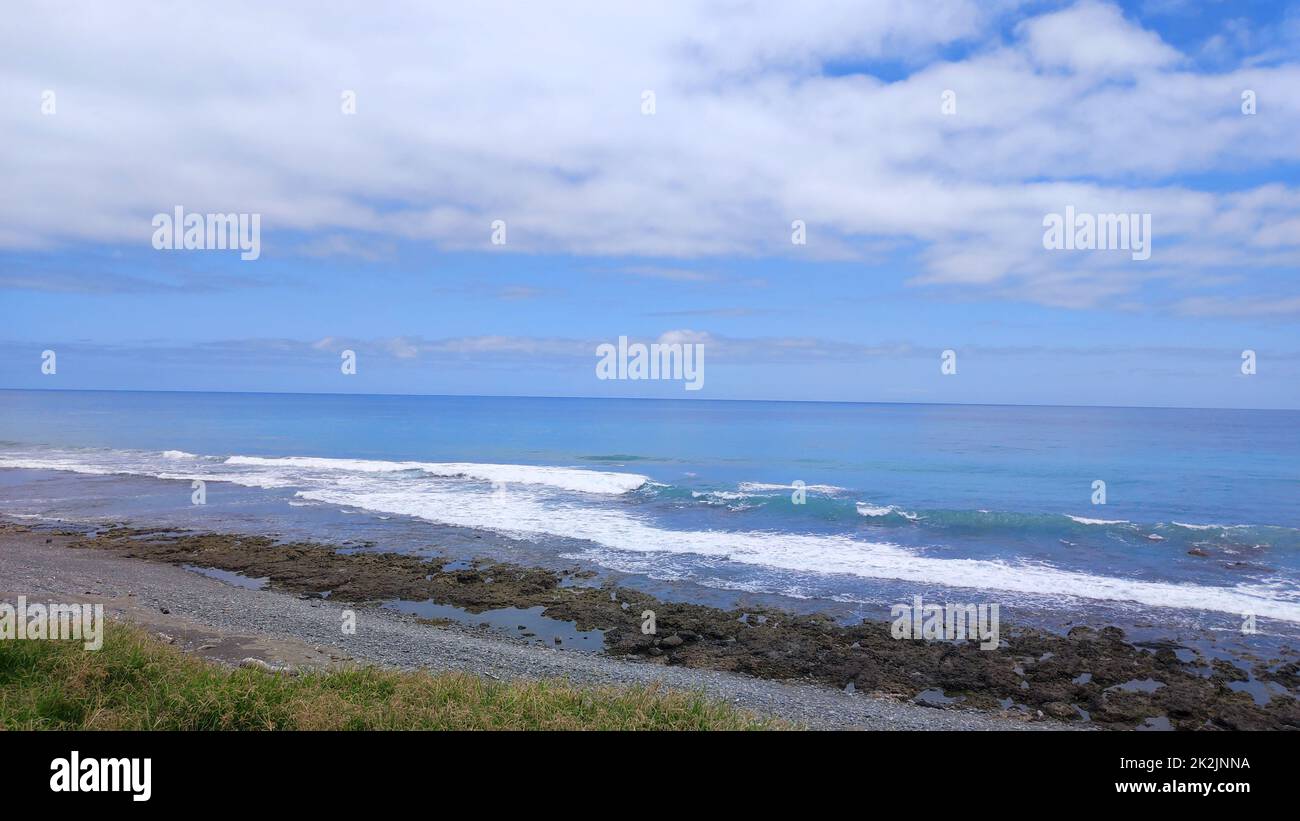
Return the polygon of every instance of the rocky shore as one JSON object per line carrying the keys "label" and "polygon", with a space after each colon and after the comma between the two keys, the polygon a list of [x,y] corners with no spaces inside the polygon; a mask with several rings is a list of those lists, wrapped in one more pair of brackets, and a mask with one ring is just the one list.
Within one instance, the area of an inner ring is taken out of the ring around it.
{"label": "rocky shore", "polygon": [[[400,666],[457,667],[495,676],[564,675],[579,681],[662,681],[670,687],[703,688],[760,712],[820,727],[1011,728],[1082,726],[1110,728],[1275,729],[1300,727],[1300,706],[1294,697],[1300,671],[1295,660],[1261,660],[1252,672],[1257,679],[1278,683],[1293,693],[1262,705],[1228,685],[1247,676],[1224,660],[1207,660],[1174,645],[1130,644],[1118,628],[1078,626],[1064,636],[1003,624],[1001,648],[986,652],[973,643],[894,640],[885,621],[844,626],[823,615],[799,616],[776,610],[732,611],[659,599],[639,591],[596,581],[579,569],[561,572],[497,562],[456,562],[395,553],[340,551],[331,546],[227,534],[182,533],[115,527],[91,533],[69,530],[46,532],[13,523],[0,527],[0,592],[18,593],[47,567],[82,561],[125,584],[139,586],[152,572],[171,571],[152,592],[200,622],[305,640],[320,651],[302,663],[331,663],[353,658]],[[564,637],[547,635],[533,623],[519,623],[515,637],[477,618],[530,610],[580,631],[603,631],[603,653],[567,651]],[[212,569],[259,581],[266,589],[234,587],[177,567]],[[422,602],[473,616],[455,619],[414,615]],[[215,612],[193,604],[214,593],[239,603]],[[346,608],[357,612],[357,634],[341,633],[338,621]],[[276,619],[265,624],[248,623],[249,613],[264,613],[269,605]],[[653,614],[654,633],[644,632],[647,611]],[[34,566],[24,570],[19,552]]]}

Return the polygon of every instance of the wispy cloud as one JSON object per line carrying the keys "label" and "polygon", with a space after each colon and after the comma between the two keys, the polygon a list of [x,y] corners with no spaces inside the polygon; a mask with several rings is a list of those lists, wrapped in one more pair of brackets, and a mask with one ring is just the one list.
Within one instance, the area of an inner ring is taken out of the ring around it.
{"label": "wispy cloud", "polygon": [[723,276],[715,272],[673,267],[649,265],[633,265],[620,268],[617,272],[635,277],[664,280],[676,282],[710,283],[722,280]]}
{"label": "wispy cloud", "polygon": [[1300,297],[1272,298],[1247,298],[1211,297],[1203,296],[1184,299],[1175,303],[1174,309],[1180,313],[1201,317],[1229,317],[1252,318],[1281,317],[1300,317]]}
{"label": "wispy cloud", "polygon": [[172,272],[165,276],[149,277],[102,270],[95,265],[83,270],[51,270],[39,268],[14,272],[0,271],[0,289],[5,289],[57,293],[110,294],[194,294],[215,293],[252,288],[264,288],[278,283],[260,277],[232,275],[227,273],[211,274]]}
{"label": "wispy cloud", "polygon": [[678,317],[701,316],[732,317],[746,317],[770,315],[784,313],[773,309],[764,309],[740,307],[719,307],[717,308],[685,309],[679,310],[647,312],[644,316],[655,317]]}

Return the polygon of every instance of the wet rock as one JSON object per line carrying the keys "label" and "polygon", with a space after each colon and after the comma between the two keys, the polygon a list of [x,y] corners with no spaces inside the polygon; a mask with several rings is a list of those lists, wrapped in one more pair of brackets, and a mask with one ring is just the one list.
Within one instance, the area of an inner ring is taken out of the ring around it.
{"label": "wet rock", "polygon": [[1241,669],[1235,665],[1223,659],[1215,659],[1211,661],[1211,667],[1216,675],[1223,680],[1233,682],[1244,682],[1249,680],[1249,676]]}
{"label": "wet rock", "polygon": [[[747,606],[742,612],[662,599],[636,590],[561,585],[562,573],[481,559],[474,571],[446,570],[410,554],[359,552],[342,554],[329,545],[278,542],[268,538],[225,534],[159,534],[140,539],[141,533],[120,527],[79,539],[75,547],[105,549],[169,564],[195,564],[270,579],[273,587],[292,594],[331,591],[336,601],[377,603],[392,599],[431,601],[476,613],[504,607],[542,608],[542,616],[571,622],[580,630],[603,630],[606,654],[662,658],[668,650],[674,664],[740,673],[767,679],[819,682],[838,689],[852,681],[855,691],[879,692],[907,698],[932,689],[963,699],[962,705],[997,710],[1002,699],[1012,698],[1031,715],[1068,705],[1070,720],[1080,716],[1075,705],[1091,713],[1095,725],[1111,728],[1135,728],[1152,716],[1167,716],[1175,728],[1300,728],[1300,702],[1283,695],[1262,706],[1226,685],[1247,676],[1233,665],[1180,661],[1176,645],[1142,647],[1126,642],[1120,629],[1075,623],[1067,636],[1002,623],[1001,647],[988,652],[969,642],[894,640],[886,620],[842,626],[823,614],[804,615]],[[1300,672],[1293,654],[1255,670],[1256,677],[1293,689]],[[1149,679],[1167,683],[1153,693],[1102,692],[1125,682]],[[661,629],[671,625],[667,638],[657,640],[642,633],[641,612],[653,609]],[[1090,683],[1074,683],[1085,671],[1093,674]]]}
{"label": "wet rock", "polygon": [[1275,682],[1289,689],[1294,690],[1300,689],[1300,662],[1290,662],[1279,666],[1276,670],[1269,670],[1266,666],[1260,665],[1256,667],[1256,677]]}
{"label": "wet rock", "polygon": [[913,701],[918,704],[924,706],[942,709],[952,705],[956,700],[937,690],[925,690],[914,697]]}
{"label": "wet rock", "polygon": [[240,663],[240,668],[255,669],[270,673],[280,673],[291,674],[295,671],[290,667],[271,664],[263,660],[251,657],[243,659]]}

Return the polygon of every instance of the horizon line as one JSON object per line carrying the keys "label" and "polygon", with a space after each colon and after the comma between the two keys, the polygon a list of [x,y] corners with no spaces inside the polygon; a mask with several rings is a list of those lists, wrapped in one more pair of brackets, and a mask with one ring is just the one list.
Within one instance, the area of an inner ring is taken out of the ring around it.
{"label": "horizon line", "polygon": [[24,388],[0,387],[0,391],[55,392],[197,394],[280,396],[299,396],[425,398],[523,399],[636,401],[669,402],[725,402],[872,405],[915,405],[947,407],[1080,408],[1124,410],[1128,409],[1281,412],[1300,412],[1300,408],[1260,408],[1142,405],[1119,405],[1097,404],[1092,405],[1036,403],[961,402],[869,401],[818,399],[744,399],[738,398],[564,396],[502,394],[376,393],[315,391],[245,391],[231,390],[80,388]]}

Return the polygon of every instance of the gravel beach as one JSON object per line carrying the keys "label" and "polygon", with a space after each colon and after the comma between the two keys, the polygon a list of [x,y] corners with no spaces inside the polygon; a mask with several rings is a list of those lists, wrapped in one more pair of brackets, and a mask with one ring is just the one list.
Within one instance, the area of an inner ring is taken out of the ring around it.
{"label": "gravel beach", "polygon": [[1015,730],[1062,729],[1068,725],[957,709],[940,709],[838,691],[825,687],[763,680],[730,673],[616,659],[593,653],[542,647],[486,630],[457,624],[430,625],[394,612],[371,607],[356,609],[357,629],[352,636],[340,631],[343,605],[319,599],[304,599],[273,591],[240,588],[178,567],[67,547],[73,537],[6,524],[0,530],[0,600],[13,601],[21,594],[31,601],[104,603],[106,613],[141,625],[197,655],[234,665],[251,657],[276,665],[325,667],[349,663],[369,663],[394,668],[468,672],[496,679],[563,677],[576,684],[627,685],[657,682],[668,688],[701,691],[758,714],[782,718],[810,728],[890,730]]}

